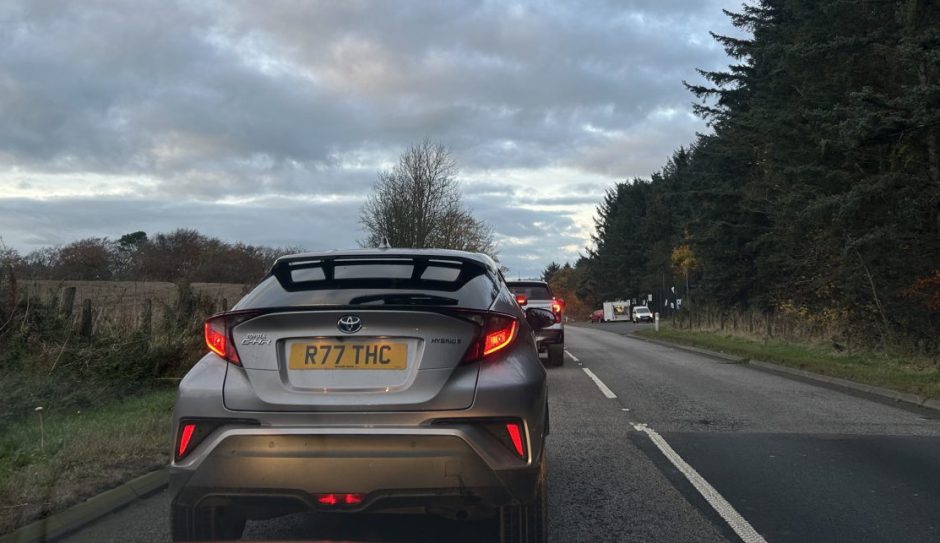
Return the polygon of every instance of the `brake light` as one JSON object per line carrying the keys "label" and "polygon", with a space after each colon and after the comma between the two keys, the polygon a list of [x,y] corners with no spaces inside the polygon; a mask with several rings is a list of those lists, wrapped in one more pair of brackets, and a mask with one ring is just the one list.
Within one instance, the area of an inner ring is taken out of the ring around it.
{"label": "brake light", "polygon": [[561,322],[562,313],[565,307],[565,301],[558,299],[553,299],[552,304],[552,311],[555,316],[555,323]]}
{"label": "brake light", "polygon": [[516,296],[515,294],[515,299],[518,305],[523,306],[527,305],[527,298],[525,295],[521,294],[517,294]]}
{"label": "brake light", "polygon": [[523,444],[521,425],[518,423],[506,423],[506,429],[516,453],[521,457],[525,456],[524,442]]}
{"label": "brake light", "polygon": [[224,313],[210,317],[205,323],[204,332],[206,344],[210,351],[215,353],[229,362],[237,365],[241,364],[232,335],[232,329],[238,324],[258,315],[259,311],[235,311],[237,312]]}
{"label": "brake light", "polygon": [[196,425],[192,423],[183,425],[180,435],[177,451],[177,460],[182,459],[187,453],[192,440],[193,435],[196,429]]}
{"label": "brake light", "polygon": [[518,328],[518,320],[513,316],[501,314],[492,314],[482,313],[482,329],[479,336],[468,349],[464,358],[464,362],[479,360],[510,346],[517,336]]}
{"label": "brake light", "polygon": [[214,322],[210,320],[205,323],[205,337],[208,348],[213,352],[224,358],[227,358],[226,349],[228,345],[226,337],[226,333],[223,325],[222,329],[217,328],[219,322]]}
{"label": "brake light", "polygon": [[516,320],[511,318],[506,322],[498,323],[499,328],[485,334],[484,341],[483,355],[484,357],[500,350],[508,346],[515,337],[518,324]]}

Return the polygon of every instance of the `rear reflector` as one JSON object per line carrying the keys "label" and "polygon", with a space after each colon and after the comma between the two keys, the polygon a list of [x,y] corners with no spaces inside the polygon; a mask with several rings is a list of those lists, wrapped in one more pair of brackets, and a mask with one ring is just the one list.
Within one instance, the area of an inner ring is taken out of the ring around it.
{"label": "rear reflector", "polygon": [[220,418],[182,418],[179,423],[175,444],[175,460],[179,462],[189,455],[209,436],[219,428],[226,425],[247,426],[259,426],[259,421],[252,419]]}
{"label": "rear reflector", "polygon": [[319,504],[331,506],[344,505],[360,505],[364,500],[364,495],[357,493],[329,493],[317,495],[316,499]]}
{"label": "rear reflector", "polygon": [[196,425],[192,423],[184,424],[180,433],[180,437],[177,452],[177,459],[180,459],[184,457],[188,451],[194,433],[196,428]]}
{"label": "rear reflector", "polygon": [[519,457],[525,457],[525,450],[522,436],[521,425],[518,423],[506,423],[506,430],[514,447],[515,451]]}

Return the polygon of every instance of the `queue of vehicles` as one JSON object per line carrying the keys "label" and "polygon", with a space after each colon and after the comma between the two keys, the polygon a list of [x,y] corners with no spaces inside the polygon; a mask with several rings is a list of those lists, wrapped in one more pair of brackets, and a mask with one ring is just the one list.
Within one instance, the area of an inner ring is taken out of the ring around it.
{"label": "queue of vehicles", "polygon": [[589,320],[593,323],[626,321],[637,323],[646,322],[654,322],[656,314],[645,305],[634,305],[630,302],[621,300],[604,302],[601,308],[592,312]]}

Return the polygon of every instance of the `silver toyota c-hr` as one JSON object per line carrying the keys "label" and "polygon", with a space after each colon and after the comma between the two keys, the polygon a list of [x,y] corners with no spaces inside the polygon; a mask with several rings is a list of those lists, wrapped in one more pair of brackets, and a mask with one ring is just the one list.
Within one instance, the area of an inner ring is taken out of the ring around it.
{"label": "silver toyota c-hr", "polygon": [[551,311],[535,308],[525,311],[516,303],[494,261],[485,255],[445,250],[371,249],[291,255],[277,259],[269,275],[230,311],[210,318],[204,326],[209,351],[181,381],[175,412],[175,443],[170,471],[171,527],[174,540],[238,539],[247,520],[304,511],[350,513],[384,511],[433,513],[462,518],[492,515],[498,521],[502,541],[544,541],[546,528],[546,469],[544,446],[549,424],[545,371],[538,357],[533,332],[555,322]]}

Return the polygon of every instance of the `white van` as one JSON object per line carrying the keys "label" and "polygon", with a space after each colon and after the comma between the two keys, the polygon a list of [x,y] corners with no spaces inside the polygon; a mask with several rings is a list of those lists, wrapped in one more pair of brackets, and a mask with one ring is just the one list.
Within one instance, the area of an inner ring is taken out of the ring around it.
{"label": "white van", "polygon": [[631,320],[635,323],[644,322],[654,322],[654,315],[647,306],[635,306],[632,311],[632,316]]}

